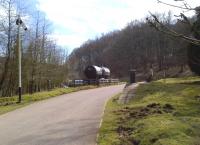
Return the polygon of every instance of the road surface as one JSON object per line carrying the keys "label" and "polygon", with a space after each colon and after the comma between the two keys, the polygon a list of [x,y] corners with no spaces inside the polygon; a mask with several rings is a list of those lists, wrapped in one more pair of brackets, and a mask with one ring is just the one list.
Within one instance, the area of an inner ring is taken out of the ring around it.
{"label": "road surface", "polygon": [[0,145],[95,145],[95,141],[103,110],[105,101],[110,97],[122,91],[124,85],[120,85],[116,86],[113,86],[94,89],[81,91],[69,94],[64,95],[32,104],[23,108],[8,113],[0,116]]}

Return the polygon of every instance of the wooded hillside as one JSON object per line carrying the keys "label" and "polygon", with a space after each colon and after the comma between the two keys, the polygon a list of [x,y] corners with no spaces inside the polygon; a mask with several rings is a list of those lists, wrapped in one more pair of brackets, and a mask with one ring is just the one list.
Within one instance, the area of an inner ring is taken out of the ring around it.
{"label": "wooded hillside", "polygon": [[[84,68],[88,65],[94,64],[100,66],[102,65],[111,68],[112,77],[124,78],[128,77],[129,69],[136,69],[138,73],[142,73],[144,76],[148,73],[150,68],[152,67],[156,73],[165,70],[176,67],[174,74],[181,73],[187,65],[187,55],[186,53],[188,44],[184,41],[177,38],[171,38],[160,32],[154,29],[144,20],[139,21],[135,20],[128,24],[124,29],[111,32],[103,35],[99,37],[94,40],[89,40],[80,47],[73,51],[69,58],[68,63],[70,70],[70,74],[72,78],[80,78],[84,77],[83,72]],[[190,28],[186,25],[180,21],[172,20],[172,15],[170,12],[167,14],[157,14],[157,16],[161,21],[165,25],[169,27],[178,32],[182,33],[186,35],[190,35]]]}

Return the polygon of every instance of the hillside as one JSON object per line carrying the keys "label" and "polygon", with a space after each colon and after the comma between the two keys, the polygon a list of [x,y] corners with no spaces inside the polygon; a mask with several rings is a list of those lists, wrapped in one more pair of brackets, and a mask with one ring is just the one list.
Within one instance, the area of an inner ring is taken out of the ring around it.
{"label": "hillside", "polygon": [[[71,78],[84,78],[83,72],[84,68],[88,65],[106,66],[110,68],[112,73],[112,77],[123,78],[128,77],[130,69],[136,69],[138,73],[142,73],[144,74],[148,73],[149,69],[153,68],[155,72],[160,72],[174,68],[175,72],[183,72],[188,70],[187,65],[187,57],[186,52],[188,44],[182,40],[174,38],[169,37],[162,33],[157,31],[148,25],[150,24],[144,20],[139,21],[135,20],[128,24],[125,28],[104,34],[100,37],[93,40],[89,40],[81,46],[73,51],[68,60],[69,71],[70,70],[69,74]],[[177,21],[172,20],[172,14],[160,14],[158,18],[162,19],[163,24],[176,31],[187,35],[191,33],[187,26]],[[171,75],[171,71],[169,75]]]}
{"label": "hillside", "polygon": [[98,140],[99,145],[196,145],[200,144],[200,91],[200,77],[188,77],[190,78],[169,79],[156,81],[151,83],[142,85],[137,88],[135,97],[126,105],[119,105],[117,102],[117,96],[108,102],[105,113]]}

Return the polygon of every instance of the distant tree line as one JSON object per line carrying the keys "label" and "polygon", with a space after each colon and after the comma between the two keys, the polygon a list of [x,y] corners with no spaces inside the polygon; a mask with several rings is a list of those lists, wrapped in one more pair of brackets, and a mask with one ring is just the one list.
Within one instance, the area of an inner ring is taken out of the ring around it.
{"label": "distant tree line", "polygon": [[[4,97],[7,96],[12,96],[18,94],[18,67],[17,36],[17,31],[16,20],[20,8],[21,10],[21,16],[24,21],[28,27],[28,32],[22,32],[22,83],[23,93],[32,93],[57,87],[66,79],[67,75],[67,67],[65,63],[67,58],[67,54],[66,50],[61,48],[57,45],[55,40],[49,37],[50,33],[50,23],[46,19],[44,15],[40,12],[35,10],[30,11],[30,6],[28,10],[24,4],[28,1],[6,0],[1,0],[0,3],[0,61],[0,96]],[[20,2],[24,7],[18,8]]]}
{"label": "distant tree line", "polygon": [[[171,68],[175,68],[179,72],[183,72],[185,67],[187,66],[187,51],[188,43],[178,38],[170,37],[159,31],[150,27],[149,22],[145,20],[139,21],[133,21],[127,25],[124,29],[116,31],[111,32],[103,35],[93,40],[89,40],[82,45],[81,47],[74,50],[69,57],[68,64],[70,72],[70,77],[75,78],[83,78],[84,76],[82,72],[87,65],[95,64],[100,66],[102,65],[111,68],[112,73],[112,77],[124,78],[129,76],[129,69],[136,69],[138,74],[140,73],[144,76],[149,73],[149,70],[152,69],[156,72],[167,70]],[[156,16],[160,21],[163,25],[168,27],[175,31],[179,32],[186,35],[190,35],[191,32],[187,25],[179,21],[172,20],[172,15],[170,11],[168,14],[156,14]]]}

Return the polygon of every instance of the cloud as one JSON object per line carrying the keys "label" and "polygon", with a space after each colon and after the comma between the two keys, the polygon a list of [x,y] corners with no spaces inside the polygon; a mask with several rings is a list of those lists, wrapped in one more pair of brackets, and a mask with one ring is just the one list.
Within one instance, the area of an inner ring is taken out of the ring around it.
{"label": "cloud", "polygon": [[68,49],[69,52],[72,52],[74,48],[76,48],[82,44],[85,40],[85,36],[80,36],[79,34],[78,38],[76,34],[69,35],[63,34],[51,34],[50,37],[51,38],[55,39],[57,43],[67,49]]}
{"label": "cloud", "polygon": [[[93,38],[107,32],[112,31],[116,29],[120,29],[126,26],[127,23],[133,20],[137,19],[141,19],[148,15],[148,11],[155,12],[166,12],[170,10],[177,14],[181,11],[165,5],[157,4],[157,0],[97,0],[83,0],[85,1],[77,0],[55,0],[57,1],[49,0],[38,0],[38,8],[42,11],[46,13],[48,19],[50,19],[54,24],[55,28],[55,32],[53,36],[57,39],[59,44],[63,46],[67,46],[71,49],[75,47],[79,47],[83,42]],[[173,0],[168,0],[167,2],[173,3]],[[196,4],[192,4],[197,6],[197,1]]]}

